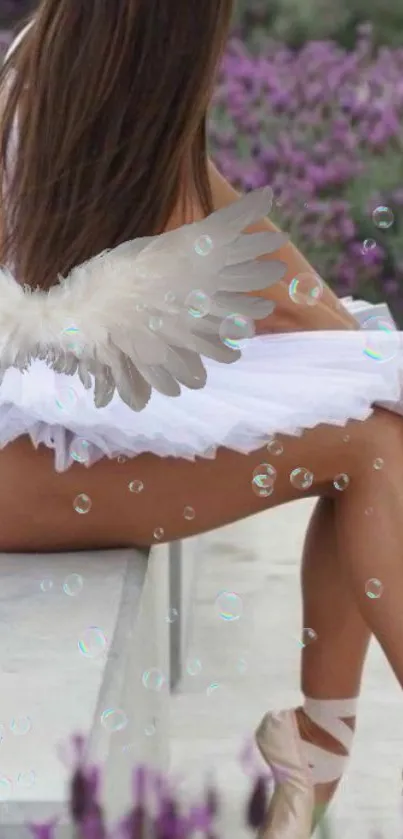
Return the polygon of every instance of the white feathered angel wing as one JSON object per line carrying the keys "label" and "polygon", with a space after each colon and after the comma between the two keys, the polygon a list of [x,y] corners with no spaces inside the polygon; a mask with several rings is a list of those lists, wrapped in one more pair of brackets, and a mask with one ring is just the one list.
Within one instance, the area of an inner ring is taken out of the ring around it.
{"label": "white feathered angel wing", "polygon": [[287,241],[287,237],[278,233],[244,234],[245,228],[264,217],[271,210],[272,190],[265,188],[250,193],[227,208],[217,211],[202,221],[153,237],[139,238],[102,253],[74,269],[47,292],[20,287],[5,269],[0,270],[0,376],[11,366],[25,370],[36,357],[42,359],[57,372],[71,375],[77,372],[86,388],[94,387],[94,400],[97,407],[107,406],[117,389],[122,400],[136,412],[145,408],[153,389],[170,397],[180,395],[180,383],[192,389],[202,388],[207,381],[202,356],[231,364],[241,356],[239,349],[233,349],[223,333],[222,323],[234,316],[253,320],[265,317],[273,308],[270,301],[245,295],[247,291],[260,290],[279,281],[285,273],[285,264],[274,260],[257,262],[257,257],[273,252]]}

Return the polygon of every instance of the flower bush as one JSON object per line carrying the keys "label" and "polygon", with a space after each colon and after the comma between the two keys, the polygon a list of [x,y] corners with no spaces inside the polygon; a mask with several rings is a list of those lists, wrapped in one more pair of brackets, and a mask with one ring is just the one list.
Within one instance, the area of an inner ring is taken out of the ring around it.
{"label": "flower bush", "polygon": [[403,322],[403,131],[403,48],[374,48],[371,26],[358,29],[355,49],[350,53],[332,41],[310,41],[298,52],[266,36],[256,54],[236,36],[230,39],[222,64],[212,106],[210,124],[210,153],[223,173],[243,191],[270,184],[276,196],[275,220],[291,234],[293,240],[323,277],[341,295],[363,296],[372,302],[387,299],[398,321]]}

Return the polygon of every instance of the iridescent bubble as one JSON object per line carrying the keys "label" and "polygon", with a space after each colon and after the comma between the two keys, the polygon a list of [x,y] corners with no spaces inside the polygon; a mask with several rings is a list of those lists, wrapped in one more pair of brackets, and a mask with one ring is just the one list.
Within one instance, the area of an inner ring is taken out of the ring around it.
{"label": "iridescent bubble", "polygon": [[195,242],[194,247],[197,254],[201,256],[206,256],[210,254],[214,246],[213,239],[208,235],[201,235]]}
{"label": "iridescent bubble", "polygon": [[183,514],[185,519],[190,521],[194,519],[196,514],[194,508],[190,506],[186,506],[184,509],[184,513]]}
{"label": "iridescent bubble", "polygon": [[317,640],[318,636],[314,629],[310,628],[303,628],[301,635],[301,642],[300,640],[301,647],[305,647],[310,644]]}
{"label": "iridescent bubble", "polygon": [[393,321],[384,317],[373,316],[363,322],[361,328],[365,335],[365,341],[364,354],[375,361],[382,362],[387,362],[392,360],[396,357],[400,350],[400,336]]}
{"label": "iridescent bubble", "polygon": [[107,645],[107,640],[103,630],[96,626],[90,626],[85,631],[82,637],[78,642],[78,650],[87,658],[96,658],[105,653]]}
{"label": "iridescent bubble", "polygon": [[50,578],[46,578],[41,581],[40,585],[40,589],[44,592],[50,591],[53,587],[53,582]]}
{"label": "iridescent bubble", "polygon": [[208,696],[210,696],[218,690],[220,686],[219,683],[213,682],[207,687],[207,688],[206,692]]}
{"label": "iridescent bubble", "polygon": [[83,578],[79,574],[75,573],[67,577],[63,584],[63,590],[65,594],[72,597],[76,596],[82,592],[83,586]]}
{"label": "iridescent bubble", "polygon": [[162,672],[157,668],[151,668],[143,673],[142,678],[142,682],[144,686],[147,690],[155,691],[157,692],[161,691],[165,683],[165,678]]}
{"label": "iridescent bubble", "polygon": [[364,240],[362,248],[362,252],[365,254],[368,253],[373,250],[377,247],[377,242],[373,239],[369,238]]}
{"label": "iridescent bubble", "polygon": [[61,386],[57,388],[56,400],[55,398],[56,406],[62,411],[69,412],[75,409],[76,404],[78,399],[77,395],[75,391],[72,387],[63,387]]}
{"label": "iridescent bubble", "polygon": [[148,323],[150,330],[154,332],[158,332],[162,328],[163,324],[163,320],[161,317],[157,316],[151,316],[149,319]]}
{"label": "iridescent bubble", "polygon": [[30,770],[25,772],[19,773],[17,780],[18,785],[24,788],[31,788],[34,784],[36,779],[36,775],[34,770]]}
{"label": "iridescent bubble", "polygon": [[373,463],[373,468],[378,471],[382,469],[384,465],[384,460],[381,458],[376,458]]}
{"label": "iridescent bubble", "polygon": [[145,725],[144,732],[147,737],[149,737],[153,736],[156,732],[156,724],[154,720]]}
{"label": "iridescent bubble", "polygon": [[311,306],[316,305],[322,296],[324,288],[323,282],[319,276],[313,273],[305,272],[296,276],[291,282],[289,286],[289,295],[292,301],[297,304]]}
{"label": "iridescent bubble", "polygon": [[119,455],[117,459],[117,461],[119,464],[123,464],[127,462],[127,458],[125,456],[121,455]]}
{"label": "iridescent bubble", "polygon": [[186,666],[186,670],[188,674],[192,676],[196,676],[200,674],[202,669],[202,665],[200,659],[196,658],[188,661]]}
{"label": "iridescent bubble", "polygon": [[179,614],[177,609],[171,607],[168,611],[166,618],[166,622],[171,624],[175,622],[178,618]]}
{"label": "iridescent bubble", "polygon": [[220,339],[228,348],[235,350],[239,350],[243,341],[254,337],[255,333],[255,328],[253,320],[250,319],[237,314],[232,314],[224,319],[221,324],[219,330]]}
{"label": "iridescent bubble", "polygon": [[343,491],[348,487],[350,480],[348,475],[344,473],[341,473],[334,478],[333,484],[335,488],[339,491]]}
{"label": "iridescent bubble", "polygon": [[32,725],[32,720],[28,716],[19,717],[13,718],[10,724],[10,729],[13,734],[17,736],[22,736],[28,734],[31,729]]}
{"label": "iridescent bubble", "polygon": [[129,488],[130,492],[137,494],[138,494],[143,491],[144,487],[143,481],[139,480],[134,480],[129,483]]}
{"label": "iridescent bubble", "polygon": [[102,713],[101,718],[101,722],[105,729],[111,732],[117,732],[123,730],[127,726],[128,720],[126,713],[120,709],[109,708]]}
{"label": "iridescent bubble", "polygon": [[277,475],[277,471],[271,464],[263,463],[254,469],[252,480],[252,488],[255,494],[259,497],[268,497],[274,492],[274,483]]}
{"label": "iridescent bubble", "polygon": [[11,795],[12,791],[12,780],[4,775],[0,775],[0,802],[8,801]]}
{"label": "iridescent bubble", "polygon": [[271,454],[275,456],[279,456],[280,455],[284,452],[284,448],[281,442],[273,438],[267,444],[267,451]]}
{"label": "iridescent bubble", "polygon": [[165,302],[170,305],[174,304],[175,303],[177,298],[176,297],[175,293],[171,291],[170,291],[165,294]]}
{"label": "iridescent bubble", "polygon": [[153,535],[154,537],[157,541],[161,541],[164,537],[164,529],[161,527],[157,527],[154,531]]}
{"label": "iridescent bubble", "polygon": [[185,305],[188,309],[188,313],[194,318],[200,318],[204,317],[209,313],[211,306],[211,301],[208,295],[199,289],[190,292],[185,301]]}
{"label": "iridescent bubble", "polygon": [[227,622],[239,620],[243,612],[242,601],[240,597],[236,593],[228,591],[222,591],[217,596],[215,604],[220,617]]}
{"label": "iridescent bubble", "polygon": [[84,464],[89,462],[90,452],[90,444],[86,439],[80,438],[75,440],[71,448],[71,456],[75,461],[79,463]]}
{"label": "iridescent bubble", "polygon": [[351,439],[349,434],[345,434],[343,437],[343,442],[347,443],[351,441],[349,440]]}
{"label": "iridescent bubble", "polygon": [[394,214],[391,208],[384,205],[380,205],[373,211],[372,216],[373,221],[376,226],[381,229],[388,229],[393,225],[394,221]]}
{"label": "iridescent bubble", "polygon": [[92,506],[92,502],[89,496],[84,493],[82,493],[74,499],[73,506],[76,512],[82,515],[87,514],[90,510]]}
{"label": "iridescent bubble", "polygon": [[305,490],[309,489],[312,485],[314,481],[314,475],[308,470],[302,467],[298,467],[291,472],[290,477],[290,481],[293,487],[300,490]]}
{"label": "iridescent bubble", "polygon": [[365,592],[368,598],[373,599],[378,599],[381,597],[383,590],[383,585],[379,579],[375,578],[370,578],[366,583],[365,588]]}

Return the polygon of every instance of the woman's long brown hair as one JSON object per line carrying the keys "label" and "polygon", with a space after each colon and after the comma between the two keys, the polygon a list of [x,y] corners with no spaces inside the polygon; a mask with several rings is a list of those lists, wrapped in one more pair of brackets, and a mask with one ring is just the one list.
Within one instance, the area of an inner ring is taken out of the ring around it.
{"label": "woman's long brown hair", "polygon": [[[218,62],[227,37],[233,0],[41,0],[33,24],[0,73],[0,100],[3,104],[0,128],[0,182],[7,185],[2,204],[4,234],[0,254],[1,263],[11,265],[19,283],[47,289],[79,263],[130,238],[161,233],[182,197],[185,182],[193,188],[206,215],[213,209],[207,173],[206,115]],[[13,129],[18,112],[18,149],[13,148]]]}

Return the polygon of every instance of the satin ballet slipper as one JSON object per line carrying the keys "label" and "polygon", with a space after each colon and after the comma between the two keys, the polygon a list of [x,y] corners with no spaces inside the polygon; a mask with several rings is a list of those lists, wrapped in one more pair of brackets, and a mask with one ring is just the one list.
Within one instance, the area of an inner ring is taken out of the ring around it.
{"label": "satin ballet slipper", "polygon": [[[266,714],[256,732],[256,743],[263,758],[272,771],[275,782],[275,788],[264,823],[259,834],[259,839],[309,839],[318,814],[315,808],[315,785],[338,781],[343,774],[350,750],[354,731],[342,720],[355,716],[357,700],[319,700],[307,699],[304,705],[304,712],[313,722],[328,733],[344,747],[347,755],[338,755],[303,740],[300,736],[295,710],[288,710]],[[323,816],[323,806],[319,816]]]}

